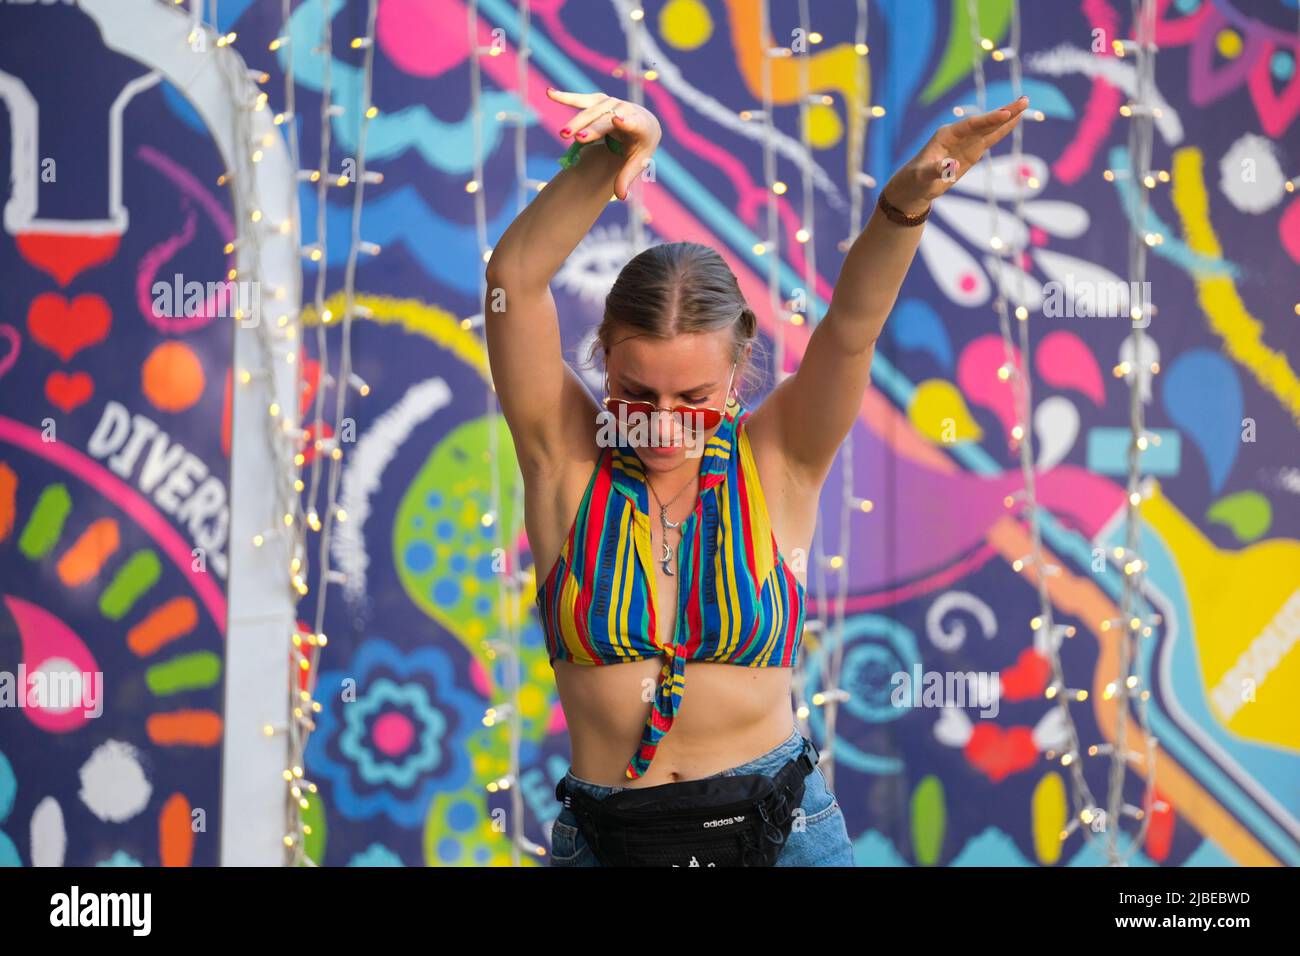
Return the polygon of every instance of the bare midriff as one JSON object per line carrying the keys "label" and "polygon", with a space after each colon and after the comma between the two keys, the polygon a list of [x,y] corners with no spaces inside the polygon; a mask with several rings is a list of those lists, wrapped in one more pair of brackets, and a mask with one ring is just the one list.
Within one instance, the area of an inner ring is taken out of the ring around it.
{"label": "bare midriff", "polygon": [[702,661],[685,662],[686,685],[679,711],[670,730],[662,739],[645,775],[631,780],[624,775],[630,758],[638,748],[664,658],[658,657],[601,666],[579,665],[558,659],[553,662],[557,687],[568,725],[572,754],[572,773],[580,779],[603,786],[644,787],[703,777],[749,762],[783,743],[795,728],[791,691],[792,669],[787,667],[752,667]]}

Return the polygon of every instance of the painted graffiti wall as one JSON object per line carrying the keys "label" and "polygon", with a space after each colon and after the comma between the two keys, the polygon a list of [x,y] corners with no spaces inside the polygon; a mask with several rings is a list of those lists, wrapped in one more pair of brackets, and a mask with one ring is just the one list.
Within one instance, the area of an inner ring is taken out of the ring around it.
{"label": "painted graffiti wall", "polygon": [[[990,162],[1000,235],[1026,247],[1009,280],[1029,309],[1029,350],[1010,359],[1033,379],[1036,488],[1054,619],[1074,632],[1060,647],[1066,686],[1090,692],[1069,707],[1084,748],[1118,736],[1104,690],[1120,665],[1114,631],[1122,591],[1130,392],[1137,389],[1150,435],[1141,538],[1146,606],[1159,621],[1140,642],[1149,724],[1161,752],[1152,800],[1130,774],[1124,799],[1149,820],[1134,862],[1147,865],[1300,864],[1300,378],[1300,199],[1287,180],[1300,173],[1296,0],[1158,1],[1153,186],[1104,172],[1127,169],[1134,66],[1109,41],[1132,35],[1129,5],[1107,0],[1020,3],[1022,85],[1042,119],[1024,123],[1018,169],[1003,141]],[[217,805],[228,451],[229,327],[203,306],[163,320],[151,294],[158,280],[221,278],[233,226],[219,157],[192,104],[170,82],[136,83],[151,67],[104,47],[93,18],[75,4],[0,4],[0,164],[9,163],[0,372],[0,670],[104,671],[102,716],[28,707],[0,710],[0,857],[12,862],[215,862],[213,832],[193,833],[191,811]],[[538,621],[511,441],[493,407],[480,319],[483,257],[536,187],[557,173],[566,111],[545,98],[545,87],[626,95],[627,2],[533,0],[523,64],[519,9],[505,0],[479,0],[473,32],[464,0],[379,0],[365,163],[383,179],[366,187],[360,234],[380,251],[360,260],[350,356],[367,389],[348,398],[356,436],[347,446],[334,536],[316,719],[305,766],[318,787],[311,854],[326,865],[505,865],[511,855],[498,821],[520,800],[527,836],[545,848],[569,749]],[[1071,776],[1048,657],[1032,626],[1040,596],[1017,563],[1032,550],[1012,391],[997,371],[1008,361],[993,305],[1000,289],[985,182],[975,171],[938,203],[874,359],[872,391],[822,495],[820,541],[846,568],[834,784],[861,865],[1098,865],[1104,858],[1069,824]],[[857,4],[813,0],[808,84],[818,99],[801,119],[798,59],[773,61],[771,91],[778,173],[779,297],[807,303],[808,321],[794,322],[770,300],[763,125],[740,118],[764,103],[760,6],[750,0],[646,0],[642,36],[646,101],[665,128],[654,181],[643,185],[648,241],[701,240],[720,250],[738,276],[771,352],[779,322],[789,371],[833,289],[852,219],[852,142],[863,136],[862,171],[882,183],[955,111],[980,102],[966,0],[868,1],[869,91],[857,88]],[[291,64],[303,167],[317,167],[324,85],[331,94],[329,170],[357,159],[366,3],[296,2],[285,24],[278,1],[222,0],[216,15],[280,111]],[[553,281],[567,356],[579,362],[631,243],[627,206],[613,202]],[[324,268],[327,308],[341,315],[354,194],[345,177],[320,210],[314,183],[300,187],[302,242],[323,252],[303,261],[308,290]],[[1147,281],[1157,310],[1135,355],[1128,320],[1100,315],[1087,290],[1128,281],[1129,230],[1143,189],[1150,202]],[[893,674],[996,674],[998,709],[891,700]],[[484,716],[509,698],[509,674],[494,646],[510,622],[522,636],[518,787],[496,786],[511,770],[507,723]],[[832,687],[833,631],[807,635],[804,700]],[[977,34],[1004,48],[1013,26],[1010,0],[979,0]],[[1008,64],[981,52],[989,108],[1013,99]],[[809,572],[810,615],[834,613],[840,575]],[[789,45],[797,5],[771,2],[772,44]],[[317,377],[319,314],[306,309],[303,363]],[[1105,762],[1082,757],[1093,793],[1105,793]],[[497,536],[519,545],[520,565],[501,568]],[[823,743],[826,708],[810,703],[807,727]],[[869,508],[840,513],[844,485]],[[471,35],[483,77],[475,114]],[[1024,183],[1019,218],[1003,182]],[[79,68],[50,72],[50,48]],[[803,199],[804,159],[810,160],[811,219]],[[598,395],[599,370],[581,370]]]}
{"label": "painted graffiti wall", "polygon": [[[12,865],[213,865],[217,862],[223,658],[228,562],[231,314],[207,289],[227,268],[223,247],[235,237],[228,201],[215,182],[223,167],[209,132],[149,58],[110,50],[94,17],[73,4],[5,5],[0,15],[0,181],[8,184],[0,255],[3,295],[0,317],[0,739],[0,861]],[[143,37],[160,24],[147,18],[136,25]]]}

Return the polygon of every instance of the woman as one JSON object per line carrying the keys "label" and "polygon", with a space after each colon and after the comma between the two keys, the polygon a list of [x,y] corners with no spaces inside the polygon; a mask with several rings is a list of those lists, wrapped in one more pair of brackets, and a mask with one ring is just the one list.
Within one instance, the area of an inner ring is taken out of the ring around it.
{"label": "woman", "polygon": [[[740,385],[752,378],[756,322],[730,269],[713,249],[689,242],[651,246],[626,264],[610,292],[596,340],[605,362],[606,394],[599,404],[563,358],[556,309],[548,283],[614,195],[621,201],[650,162],[662,131],[647,109],[607,95],[551,90],[548,97],[578,111],[559,134],[573,141],[568,164],[506,229],[487,266],[486,336],[495,387],[515,445],[525,487],[525,526],[538,578],[537,604],[570,734],[573,764],[556,793],[566,804],[552,828],[554,865],[599,865],[599,860],[650,860],[628,849],[642,829],[679,855],[655,861],[707,866],[721,829],[765,826],[736,837],[752,861],[758,844],[775,865],[853,865],[844,818],[792,716],[791,679],[804,619],[805,562],[812,539],[821,487],[862,403],[876,341],[914,256],[930,204],[1019,122],[1028,98],[939,129],[916,157],[890,178],[866,227],[852,244],[825,315],[814,327],[799,367],[752,410],[739,402]],[[722,806],[762,776],[777,784],[774,795],[743,794],[748,809],[705,821],[690,812]],[[627,802],[642,804],[639,824],[624,831],[609,811]]]}

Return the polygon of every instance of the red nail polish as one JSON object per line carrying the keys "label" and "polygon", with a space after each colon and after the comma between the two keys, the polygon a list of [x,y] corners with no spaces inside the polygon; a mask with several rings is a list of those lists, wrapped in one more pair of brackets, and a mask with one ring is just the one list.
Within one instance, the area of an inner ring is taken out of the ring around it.
{"label": "red nail polish", "polygon": [[560,134],[562,137],[566,137],[570,135],[571,129],[567,127],[560,130]]}
{"label": "red nail polish", "polygon": [[585,138],[589,133],[585,130],[576,133],[576,138],[580,139]]}

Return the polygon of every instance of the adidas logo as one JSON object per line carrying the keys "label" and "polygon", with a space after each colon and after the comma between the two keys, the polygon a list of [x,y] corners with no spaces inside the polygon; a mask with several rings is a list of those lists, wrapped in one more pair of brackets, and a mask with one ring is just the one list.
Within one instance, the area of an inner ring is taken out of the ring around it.
{"label": "adidas logo", "polygon": [[706,828],[730,825],[734,823],[743,822],[745,818],[742,814],[741,816],[731,817],[705,822],[701,825]]}

